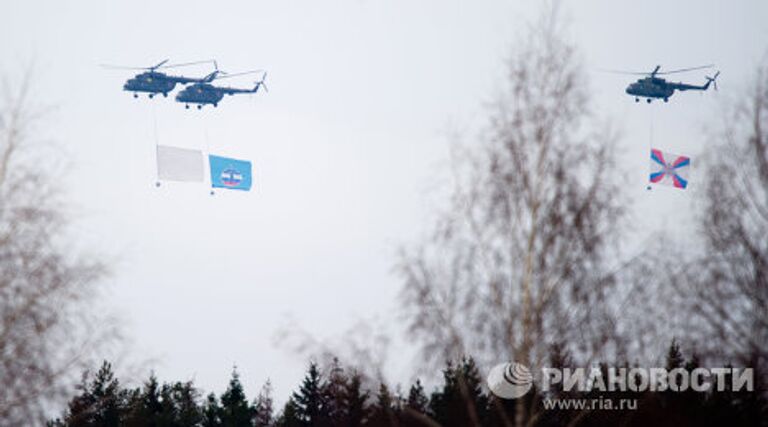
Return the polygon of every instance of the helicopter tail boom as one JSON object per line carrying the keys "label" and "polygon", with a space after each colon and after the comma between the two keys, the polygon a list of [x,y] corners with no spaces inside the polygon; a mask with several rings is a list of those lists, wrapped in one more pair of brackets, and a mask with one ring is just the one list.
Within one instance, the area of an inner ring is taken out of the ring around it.
{"label": "helicopter tail boom", "polygon": [[693,90],[705,91],[709,89],[710,85],[714,86],[715,90],[717,90],[717,84],[716,80],[720,73],[719,71],[712,77],[706,76],[707,80],[705,84],[701,85],[693,85],[682,83],[673,83],[669,85],[675,88],[674,89],[682,91]]}

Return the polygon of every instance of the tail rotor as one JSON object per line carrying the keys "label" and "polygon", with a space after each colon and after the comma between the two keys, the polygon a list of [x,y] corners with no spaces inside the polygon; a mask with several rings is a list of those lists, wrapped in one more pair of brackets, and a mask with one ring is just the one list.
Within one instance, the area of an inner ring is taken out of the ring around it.
{"label": "tail rotor", "polygon": [[719,90],[718,89],[717,81],[716,80],[720,73],[719,70],[713,77],[709,77],[709,76],[706,77],[707,81],[707,85],[712,84],[715,90]]}
{"label": "tail rotor", "polygon": [[267,93],[268,91],[268,89],[265,83],[266,75],[267,77],[267,72],[265,71],[260,81],[256,82],[256,91],[257,89],[263,87],[263,88]]}

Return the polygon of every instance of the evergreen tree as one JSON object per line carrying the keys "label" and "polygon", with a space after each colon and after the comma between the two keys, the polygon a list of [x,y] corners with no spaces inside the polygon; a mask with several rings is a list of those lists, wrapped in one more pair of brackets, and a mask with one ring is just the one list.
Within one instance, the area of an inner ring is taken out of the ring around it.
{"label": "evergreen tree", "polygon": [[220,414],[222,427],[238,427],[249,426],[252,418],[254,414],[254,410],[248,402],[242,385],[239,379],[239,375],[235,367],[232,373],[228,388],[221,396],[221,410]]}
{"label": "evergreen tree", "polygon": [[[659,398],[661,407],[668,413],[667,418],[673,422],[680,423],[684,421],[685,403],[683,396],[679,391],[680,384],[669,378],[668,387],[667,391],[655,397]],[[673,338],[666,356],[666,368],[668,372],[679,368],[684,368],[685,363],[685,359],[682,353],[678,342]]]}
{"label": "evergreen tree", "polygon": [[326,408],[324,412],[327,414],[329,423],[335,426],[340,426],[347,425],[348,421],[348,409],[346,391],[347,393],[347,377],[337,358],[334,358],[328,371],[328,377],[322,386],[322,393]]}
{"label": "evergreen tree", "polygon": [[435,420],[442,425],[449,426],[478,425],[485,419],[488,405],[488,400],[482,390],[482,382],[473,358],[463,358],[456,367],[449,361],[443,373],[444,382],[442,389],[433,393],[430,403],[430,409]]}
{"label": "evergreen tree", "polygon": [[301,409],[293,396],[290,397],[276,423],[276,426],[281,427],[303,427],[305,424],[301,417]]}
{"label": "evergreen tree", "polygon": [[160,389],[159,410],[155,415],[154,420],[154,425],[158,427],[180,427],[178,420],[178,409],[173,394],[173,384],[164,383]]}
{"label": "evergreen tree", "polygon": [[143,400],[142,402],[143,392],[140,387],[138,388],[130,389],[123,392],[125,396],[125,403],[124,418],[123,422],[126,427],[142,427],[146,425],[146,420],[143,411]]}
{"label": "evergreen tree", "polygon": [[143,393],[141,394],[140,405],[138,412],[140,414],[138,419],[134,421],[135,425],[154,427],[158,425],[159,418],[162,408],[160,393],[160,387],[154,373],[151,373],[148,381],[144,384]]}
{"label": "evergreen tree", "polygon": [[199,392],[194,386],[192,382],[188,381],[183,383],[179,382],[175,383],[172,387],[172,397],[176,411],[176,416],[175,421],[178,426],[198,426],[202,421],[202,411],[198,404]]}
{"label": "evergreen tree", "polygon": [[207,397],[202,409],[202,427],[222,427],[221,418],[221,408],[216,397],[214,393],[210,393]]}
{"label": "evergreen tree", "polygon": [[418,378],[415,383],[411,387],[409,391],[407,402],[407,407],[411,410],[419,413],[426,414],[428,410],[429,400],[426,395],[422,384]]}
{"label": "evergreen tree", "polygon": [[301,421],[302,425],[311,426],[326,425],[328,418],[326,411],[326,404],[322,390],[323,386],[320,372],[316,363],[311,361],[309,368],[298,393],[293,393],[293,399],[298,409],[298,417]]}
{"label": "evergreen tree", "polygon": [[462,359],[461,370],[459,378],[459,384],[461,388],[462,397],[468,407],[467,411],[473,411],[477,419],[478,423],[482,423],[486,415],[486,409],[488,405],[488,399],[483,390],[483,382],[476,364],[472,357],[466,357]]}
{"label": "evergreen tree", "polygon": [[356,426],[363,425],[367,420],[369,410],[367,404],[369,396],[369,392],[362,389],[362,378],[359,372],[353,372],[347,381],[345,390],[347,409],[347,422],[349,426]]}
{"label": "evergreen tree", "polygon": [[679,344],[674,338],[672,341],[666,357],[666,366],[667,370],[671,370],[676,368],[683,367],[685,360],[681,352]]}
{"label": "evergreen tree", "polygon": [[141,389],[136,389],[127,392],[128,402],[124,424],[125,427],[181,427],[198,425],[202,420],[201,408],[197,405],[199,394],[191,382],[170,384],[166,383],[160,385],[153,373]]}
{"label": "evergreen tree", "polygon": [[399,412],[397,403],[386,384],[380,383],[375,405],[372,410],[372,414],[368,425],[375,427],[394,426],[399,424],[398,419]]}
{"label": "evergreen tree", "polygon": [[69,405],[69,412],[65,419],[66,425],[72,427],[116,427],[121,425],[121,416],[125,409],[125,394],[121,392],[118,380],[114,376],[111,364],[104,361],[92,382],[88,383],[86,377],[78,388],[82,392],[72,399]]}

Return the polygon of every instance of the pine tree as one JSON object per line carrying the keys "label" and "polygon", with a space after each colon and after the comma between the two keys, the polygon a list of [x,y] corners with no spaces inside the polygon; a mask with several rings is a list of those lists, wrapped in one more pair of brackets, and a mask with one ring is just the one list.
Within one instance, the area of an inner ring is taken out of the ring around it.
{"label": "pine tree", "polygon": [[348,379],[345,390],[347,409],[347,421],[349,426],[359,426],[364,424],[368,417],[369,410],[367,404],[369,396],[369,392],[362,389],[362,378],[359,372],[354,371]]}
{"label": "pine tree", "polygon": [[180,426],[198,426],[202,421],[202,412],[200,407],[198,406],[199,392],[194,386],[192,382],[188,381],[183,383],[179,382],[175,383],[172,387],[172,398],[176,412],[175,423]]}
{"label": "pine tree", "polygon": [[685,361],[680,349],[679,343],[678,343],[673,339],[672,341],[666,357],[666,366],[667,370],[671,370],[676,368],[683,367]]}
{"label": "pine tree", "polygon": [[431,418],[429,412],[429,400],[426,395],[421,381],[418,378],[415,383],[410,386],[407,398],[403,399],[403,408],[401,415],[404,425],[409,426],[421,426],[426,425]]}
{"label": "pine tree", "polygon": [[149,380],[144,384],[144,389],[141,398],[141,404],[142,424],[145,426],[157,426],[159,417],[162,410],[162,405],[160,401],[160,387],[154,373],[151,372]]}
{"label": "pine tree", "polygon": [[372,410],[372,414],[368,425],[374,427],[393,426],[398,425],[398,414],[399,416],[398,406],[395,398],[391,393],[386,384],[382,383],[381,382],[377,395],[375,404]]}
{"label": "pine tree", "polygon": [[488,404],[488,398],[483,391],[483,382],[476,364],[472,357],[466,357],[462,359],[460,381],[460,385],[462,393],[462,399],[467,407],[467,412],[474,412],[474,414],[470,414],[470,419],[475,418],[478,424],[482,423],[486,416],[486,411]]}
{"label": "pine tree", "polygon": [[66,425],[72,427],[89,427],[93,426],[108,427],[116,427],[121,425],[121,420],[125,411],[126,403],[125,393],[121,392],[119,382],[114,376],[111,364],[105,361],[90,384],[85,378],[79,387],[81,394],[72,399],[69,406],[69,412],[65,419]]}
{"label": "pine tree", "polygon": [[322,381],[320,372],[316,363],[311,361],[309,368],[298,393],[292,395],[298,409],[298,416],[303,425],[310,426],[326,425],[328,418],[326,411],[326,405],[322,391]]}
{"label": "pine tree", "polygon": [[251,419],[255,412],[248,402],[236,369],[234,367],[228,388],[221,396],[221,425],[224,427],[240,427],[250,425]]}
{"label": "pine tree", "polygon": [[173,394],[173,384],[164,383],[160,389],[160,397],[159,401],[160,405],[158,413],[154,417],[154,425],[158,427],[176,427],[181,425],[178,422],[178,409]]}
{"label": "pine tree", "polygon": [[84,427],[92,425],[92,414],[91,412],[95,405],[95,400],[90,392],[88,385],[85,379],[83,381],[77,388],[80,392],[80,394],[76,396],[69,402],[67,415],[64,418],[63,425],[74,427]]}
{"label": "pine tree", "polygon": [[210,393],[207,397],[202,409],[202,427],[222,427],[221,418],[221,408],[216,397],[214,393]]}
{"label": "pine tree", "polygon": [[347,377],[337,358],[334,358],[328,372],[328,377],[322,386],[322,393],[326,408],[324,412],[327,413],[329,424],[336,426],[348,425],[348,412],[346,391],[347,385]]}
{"label": "pine tree", "polygon": [[446,364],[446,367],[443,371],[443,383],[442,388],[434,391],[431,396],[429,409],[436,421],[441,424],[445,424],[452,417],[451,410],[454,398],[458,394],[458,390],[453,363],[449,360]]}
{"label": "pine tree", "polygon": [[273,421],[273,403],[271,382],[267,380],[254,402],[254,409],[255,413],[254,418],[254,427],[264,427],[271,426]]}
{"label": "pine tree", "polygon": [[422,384],[418,378],[415,383],[411,387],[409,391],[407,402],[407,407],[411,410],[419,413],[426,414],[428,409],[429,400],[426,395]]}
{"label": "pine tree", "polygon": [[127,409],[125,418],[122,425],[126,427],[182,427],[199,425],[202,421],[202,410],[198,403],[199,393],[191,381],[185,383],[177,382],[172,384],[166,383],[160,385],[153,373],[141,389],[135,389],[126,392]]}
{"label": "pine tree", "polygon": [[143,412],[143,403],[142,399],[143,391],[140,387],[138,388],[130,389],[124,391],[125,399],[125,407],[123,423],[125,427],[142,427],[147,425],[145,416]]}
{"label": "pine tree", "polygon": [[463,358],[456,367],[449,361],[443,373],[444,382],[442,389],[433,393],[430,403],[430,409],[436,421],[442,425],[449,426],[478,425],[485,419],[488,406],[488,399],[482,391],[482,382],[473,358]]}
{"label": "pine tree", "polygon": [[290,397],[278,419],[275,423],[277,427],[301,427],[305,425],[303,420],[301,418],[301,409],[296,401],[294,397]]}

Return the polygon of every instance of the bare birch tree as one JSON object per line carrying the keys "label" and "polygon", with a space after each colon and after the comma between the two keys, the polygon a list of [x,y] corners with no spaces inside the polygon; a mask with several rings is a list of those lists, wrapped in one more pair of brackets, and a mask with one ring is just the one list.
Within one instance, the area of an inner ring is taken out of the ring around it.
{"label": "bare birch tree", "polygon": [[[429,238],[416,246],[403,251],[398,268],[404,280],[403,299],[412,336],[422,345],[424,358],[435,366],[464,354],[472,354],[486,368],[511,359],[534,368],[542,365],[551,346],[567,342],[577,354],[597,354],[614,333],[605,304],[615,280],[608,267],[613,257],[611,239],[615,238],[622,212],[613,152],[617,138],[609,128],[600,125],[589,111],[587,79],[582,70],[577,50],[567,41],[555,6],[548,9],[522,39],[515,43],[508,64],[506,85],[493,104],[488,131],[472,145],[465,145],[454,163],[455,185],[447,211],[439,217]],[[518,399],[516,425],[533,422],[532,412]]]}
{"label": "bare birch tree", "polygon": [[30,80],[28,72],[20,85],[11,85],[7,79],[3,81],[0,109],[0,385],[0,425],[42,424],[47,411],[67,393],[73,374],[76,379],[83,368],[84,356],[105,337],[95,333],[101,327],[90,323],[88,302],[94,293],[94,284],[105,275],[105,267],[99,260],[75,253],[66,242],[66,219],[59,186],[53,172],[58,159],[51,158],[59,153],[46,151],[37,134],[40,130],[41,110],[34,107],[30,89]]}
{"label": "bare birch tree", "polygon": [[700,351],[727,361],[768,366],[768,65],[764,65],[757,71],[755,80],[748,91],[728,116],[724,129],[709,140],[711,144],[705,163],[707,171],[702,199],[699,203],[699,228],[703,243],[702,255],[670,267],[671,274],[665,278],[677,293],[679,306],[692,314],[686,328],[701,345]]}

